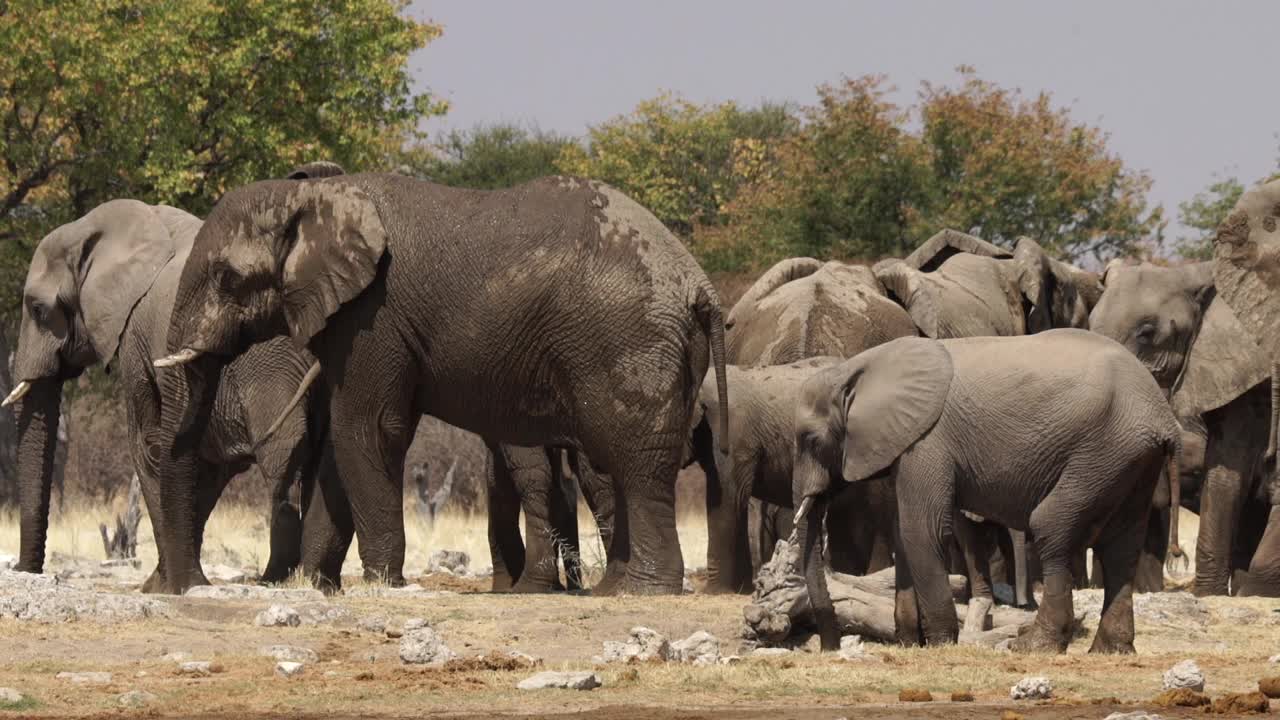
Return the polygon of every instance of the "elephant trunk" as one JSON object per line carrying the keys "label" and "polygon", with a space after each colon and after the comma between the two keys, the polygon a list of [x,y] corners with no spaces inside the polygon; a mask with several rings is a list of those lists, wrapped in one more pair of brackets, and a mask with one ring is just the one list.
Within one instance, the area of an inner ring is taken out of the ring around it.
{"label": "elephant trunk", "polygon": [[839,649],[840,638],[833,605],[826,583],[822,536],[827,507],[826,495],[806,496],[797,514],[796,533],[799,539],[802,555],[802,565],[811,608],[818,631],[823,651],[834,651]]}
{"label": "elephant trunk", "polygon": [[727,455],[731,444],[729,433],[729,408],[727,394],[727,379],[725,345],[725,331],[722,311],[713,289],[708,286],[698,289],[694,307],[695,313],[710,344],[711,354],[716,377],[719,411],[719,433],[718,444],[720,452]]}
{"label": "elephant trunk", "polygon": [[21,515],[19,561],[16,569],[23,572],[39,573],[43,571],[47,534],[52,483],[55,470],[55,457],[62,389],[58,378],[44,378],[28,382],[29,391],[16,404],[14,410],[19,439],[17,452],[18,494]]}
{"label": "elephant trunk", "polygon": [[1180,475],[1180,453],[1176,444],[1167,451],[1166,466],[1166,474],[1169,487],[1169,518],[1168,557],[1167,564],[1172,566],[1176,559],[1181,559],[1185,562],[1187,557],[1180,546],[1179,537],[1179,525],[1181,480]]}

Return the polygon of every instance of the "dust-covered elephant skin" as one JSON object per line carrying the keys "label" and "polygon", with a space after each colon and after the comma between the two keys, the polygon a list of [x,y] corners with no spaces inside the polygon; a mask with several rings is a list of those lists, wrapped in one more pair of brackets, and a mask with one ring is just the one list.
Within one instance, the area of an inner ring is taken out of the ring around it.
{"label": "dust-covered elephant skin", "polygon": [[[158,538],[168,522],[161,501],[163,483],[174,482],[192,486],[196,505],[190,540],[198,553],[203,526],[227,480],[256,462],[273,488],[272,547],[263,580],[284,581],[300,561],[300,509],[289,500],[289,489],[315,468],[314,428],[308,426],[304,407],[294,410],[266,443],[266,432],[288,402],[312,360],[281,338],[264,344],[222,369],[221,391],[211,398],[202,417],[189,477],[177,477],[167,463],[172,450],[161,427],[161,408],[181,400],[162,391],[151,361],[163,353],[179,276],[201,221],[177,208],[115,199],[50,233],[38,245],[25,283],[19,344],[14,361],[16,416],[19,426],[19,491],[22,514],[19,570],[42,572],[47,528],[53,447],[62,383],[98,363],[109,364],[118,374],[128,416],[130,452]],[[160,563],[143,588],[153,592],[167,587],[166,547],[160,545]]]}
{"label": "dust-covered elephant skin", "polygon": [[[793,429],[795,400],[802,384],[811,376],[842,361],[839,357],[814,357],[786,364],[744,368],[731,365],[726,368],[731,391],[728,424],[732,447],[724,447],[717,436],[721,424],[716,377],[709,372],[703,384],[695,410],[690,460],[698,462],[707,477],[708,549],[706,592],[750,592],[752,574],[746,533],[749,500],[754,497],[771,506],[785,508],[778,513],[785,518],[794,515],[792,493]],[[861,575],[890,566],[896,505],[888,482],[847,486],[833,501],[859,519],[831,537],[830,555],[833,568],[840,572]]]}
{"label": "dust-covered elephant skin", "polygon": [[1133,652],[1133,581],[1153,494],[1164,464],[1178,452],[1180,428],[1160,388],[1140,362],[1119,344],[1087,331],[1068,329],[1010,338],[985,337],[939,341],[921,338],[897,339],[814,375],[802,385],[795,420],[795,495],[802,498],[798,524],[807,582],[825,649],[835,649],[838,640],[819,547],[823,521],[830,527],[857,520],[827,515],[826,501],[832,486],[890,475],[895,481],[898,507],[896,633],[903,644],[956,642],[959,628],[947,579],[947,553],[961,510],[1031,534],[1044,571],[1044,594],[1033,626],[1014,641],[1014,650],[1065,652],[1073,624],[1071,556],[1090,541],[1102,560],[1106,580],[1104,609],[1091,652]]}
{"label": "dust-covered elephant skin", "polygon": [[[613,510],[612,479],[595,471],[574,449],[498,445],[489,447],[487,466],[488,537],[493,566],[492,588],[495,592],[536,593],[582,589],[582,567],[577,514],[577,495],[580,488],[600,532],[603,547],[609,547]],[[525,518],[525,539],[520,536],[519,517],[522,510]],[[563,563],[565,582],[561,581],[558,563]]]}
{"label": "dust-covered elephant skin", "polygon": [[1268,486],[1265,491],[1272,506],[1262,535],[1247,572],[1239,584],[1239,595],[1280,596],[1280,486],[1274,470],[1274,457],[1280,435],[1280,179],[1273,179],[1244,193],[1215,235],[1214,275],[1218,293],[1235,312],[1243,326],[1259,345],[1270,369],[1271,384],[1270,423],[1268,430]]}
{"label": "dust-covered elephant skin", "polygon": [[[684,571],[675,529],[674,486],[698,385],[710,364],[723,369],[723,325],[716,291],[687,250],[651,213],[606,184],[570,177],[545,178],[505,190],[481,191],[455,189],[392,174],[360,174],[317,180],[262,182],[224,195],[199,233],[183,274],[168,340],[169,363],[182,365],[164,377],[192,383],[198,397],[204,371],[237,355],[252,341],[284,333],[316,354],[321,366],[335,463],[351,505],[365,575],[403,584],[402,465],[418,417],[426,413],[501,445],[577,447],[613,479],[618,493],[608,569],[596,592],[680,593]],[[193,564],[184,517],[165,533],[171,556]],[[174,506],[188,506],[191,489],[172,488]]]}
{"label": "dust-covered elephant skin", "polygon": [[922,335],[936,339],[984,336],[1011,336],[1035,333],[1050,328],[1086,328],[1090,309],[1101,293],[1096,275],[1047,256],[1033,239],[1021,237],[1013,251],[1005,250],[973,236],[946,229],[933,236],[905,259],[888,259],[874,265],[874,274],[890,295],[906,309]]}
{"label": "dust-covered elephant skin", "polygon": [[[1171,267],[1113,262],[1103,275],[1104,293],[1089,318],[1091,329],[1123,344],[1144,364],[1169,395],[1178,416],[1202,418],[1205,428],[1204,481],[1199,493],[1200,528],[1196,546],[1196,577],[1194,591],[1200,595],[1224,595],[1239,590],[1258,546],[1257,523],[1245,520],[1268,513],[1270,503],[1263,488],[1262,458],[1267,444],[1265,419],[1270,416],[1270,363],[1223,297],[1217,295],[1211,261]],[[1153,536],[1147,543],[1156,553],[1142,563],[1140,590],[1160,590],[1164,542]],[[1151,526],[1169,527],[1167,494],[1158,493]]]}
{"label": "dust-covered elephant skin", "polygon": [[[727,362],[744,367],[780,365],[818,356],[846,358],[892,339],[919,334],[909,315],[887,295],[868,267],[799,257],[781,261],[762,274],[731,309],[726,320]],[[745,537],[749,525],[742,520],[751,510],[746,494],[731,486],[727,491],[709,499],[709,540],[708,551],[709,589],[716,592],[744,592],[750,589],[754,570],[768,560],[777,539],[790,535],[789,512],[780,512],[774,507],[760,507],[754,519],[760,537]],[[879,545],[846,546],[848,538],[833,538],[833,551],[847,572],[879,569],[891,554],[892,507],[887,514],[868,513],[864,525],[868,542],[879,537]],[[841,500],[865,507],[866,493],[860,489],[844,495]],[[748,566],[742,553],[755,541],[757,549]],[[720,505],[717,497],[733,498],[738,504]],[[789,431],[783,444],[774,447],[789,453]],[[717,481],[710,480],[714,493]]]}

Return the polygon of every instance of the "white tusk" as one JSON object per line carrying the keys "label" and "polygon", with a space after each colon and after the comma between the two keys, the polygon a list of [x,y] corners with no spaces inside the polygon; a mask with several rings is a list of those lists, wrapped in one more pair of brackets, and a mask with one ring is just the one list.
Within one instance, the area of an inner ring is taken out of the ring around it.
{"label": "white tusk", "polygon": [[321,369],[319,361],[314,361],[300,383],[294,395],[287,404],[285,408],[268,429],[258,440],[253,449],[255,453],[266,441],[270,439],[283,424],[288,416],[304,397],[308,389],[320,375]]}
{"label": "white tusk", "polygon": [[200,355],[200,351],[190,348],[186,348],[178,352],[160,359],[154,360],[153,365],[157,368],[166,368],[189,363]]}
{"label": "white tusk", "polygon": [[24,380],[17,384],[14,388],[2,402],[0,402],[0,407],[8,407],[22,398],[28,393],[31,388],[31,383]]}
{"label": "white tusk", "polygon": [[814,496],[806,496],[803,500],[794,517],[793,524],[793,530],[787,542],[793,545],[798,541],[798,527],[800,522],[809,513],[814,501]]}

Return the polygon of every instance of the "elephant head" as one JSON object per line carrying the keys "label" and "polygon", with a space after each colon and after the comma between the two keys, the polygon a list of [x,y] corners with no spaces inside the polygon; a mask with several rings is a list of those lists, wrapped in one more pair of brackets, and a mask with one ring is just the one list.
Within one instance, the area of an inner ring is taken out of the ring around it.
{"label": "elephant head", "polygon": [[885,292],[868,268],[836,262],[823,263],[811,258],[792,258],[779,263],[764,273],[730,311],[726,325],[727,362],[740,366],[784,364],[819,355],[847,357],[894,338],[917,334],[910,317]]}
{"label": "elephant head", "polygon": [[795,411],[795,457],[793,467],[793,492],[797,501],[796,531],[801,543],[805,577],[824,649],[836,649],[839,640],[834,613],[826,587],[823,557],[818,549],[832,481],[859,482],[881,477],[892,468],[898,457],[934,427],[943,410],[954,373],[950,355],[940,342],[923,338],[901,338],[874,348],[813,376],[802,385]]}
{"label": "elephant head", "polygon": [[62,384],[96,363],[111,363],[118,351],[127,322],[141,298],[149,291],[163,267],[177,255],[185,254],[200,220],[177,209],[121,199],[102,204],[78,220],[59,227],[39,242],[32,259],[23,292],[19,342],[13,365],[14,388],[3,404],[14,404],[19,434],[19,487],[22,510],[20,570],[41,572]]}
{"label": "elephant head", "polygon": [[1056,327],[1086,327],[1089,311],[1101,292],[1097,276],[1047,256],[1039,244],[1029,238],[1020,237],[1012,253],[973,236],[946,229],[929,239],[906,258],[883,260],[874,267],[874,274],[891,296],[904,306],[923,335],[936,338],[994,335],[1029,334]]}

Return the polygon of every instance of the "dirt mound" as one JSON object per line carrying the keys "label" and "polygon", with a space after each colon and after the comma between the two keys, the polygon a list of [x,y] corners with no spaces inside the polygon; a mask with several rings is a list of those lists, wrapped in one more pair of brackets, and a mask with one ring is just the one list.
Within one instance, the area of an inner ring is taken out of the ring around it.
{"label": "dirt mound", "polygon": [[1212,713],[1221,714],[1266,713],[1269,708],[1268,699],[1260,691],[1251,693],[1233,693],[1222,696],[1213,702],[1211,709]]}
{"label": "dirt mound", "polygon": [[538,666],[540,662],[492,651],[485,655],[451,659],[444,664],[442,669],[447,672],[502,671],[510,671],[523,670]]}
{"label": "dirt mound", "polygon": [[1152,703],[1161,707],[1198,707],[1210,704],[1210,698],[1203,694],[1187,688],[1177,688],[1164,691],[1152,699]]}

